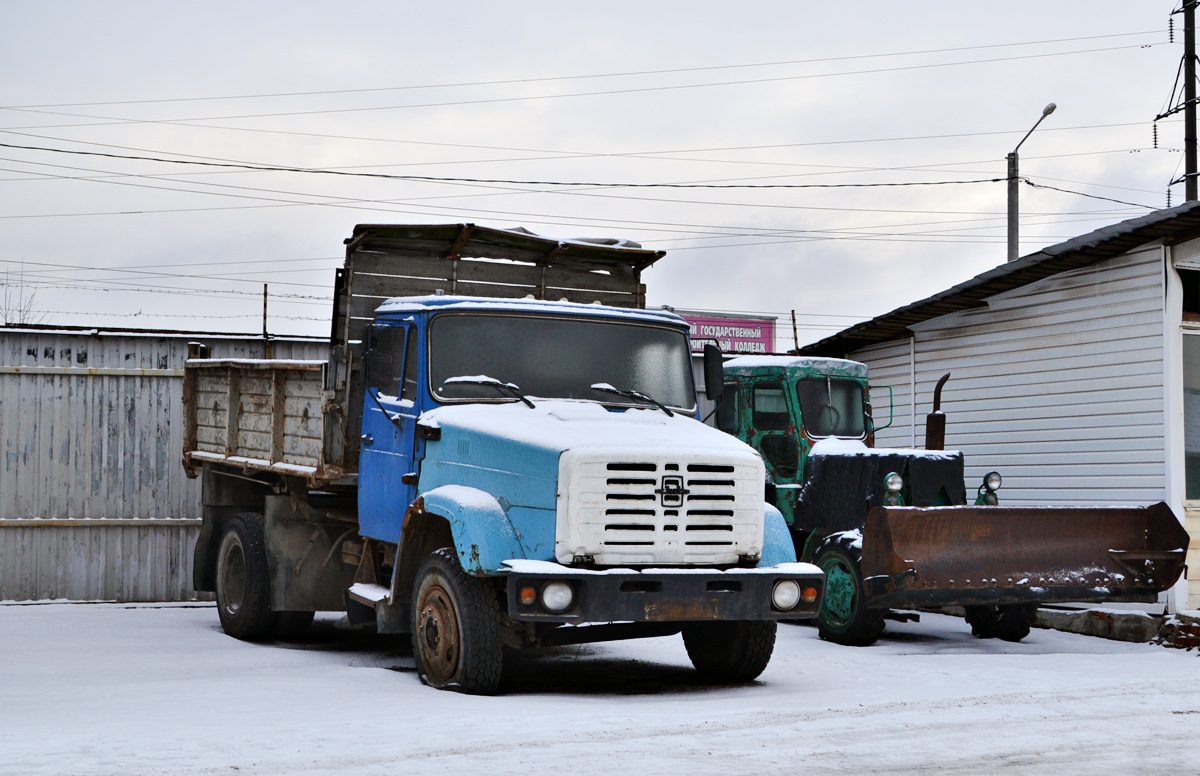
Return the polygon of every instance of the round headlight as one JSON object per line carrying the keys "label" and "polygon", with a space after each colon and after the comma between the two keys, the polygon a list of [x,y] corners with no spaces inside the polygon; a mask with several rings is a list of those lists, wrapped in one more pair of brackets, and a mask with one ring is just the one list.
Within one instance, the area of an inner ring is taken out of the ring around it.
{"label": "round headlight", "polygon": [[993,491],[1000,489],[1002,482],[1001,475],[997,472],[993,471],[985,475],[984,482],[988,490]]}
{"label": "round headlight", "polygon": [[897,493],[901,491],[903,487],[903,477],[897,473],[889,473],[885,479],[885,484],[888,491],[895,493]]}
{"label": "round headlight", "polygon": [[558,581],[547,583],[541,594],[542,604],[549,612],[559,613],[568,609],[573,601],[573,591],[569,583]]}
{"label": "round headlight", "polygon": [[772,595],[772,601],[776,609],[783,611],[789,610],[795,607],[799,602],[801,594],[800,587],[796,581],[788,579],[784,579],[776,582],[773,588]]}

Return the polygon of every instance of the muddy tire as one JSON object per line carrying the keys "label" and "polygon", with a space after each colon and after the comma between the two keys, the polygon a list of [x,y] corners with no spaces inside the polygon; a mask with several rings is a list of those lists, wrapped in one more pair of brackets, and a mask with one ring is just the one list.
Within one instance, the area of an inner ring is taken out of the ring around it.
{"label": "muddy tire", "polygon": [[223,630],[229,635],[245,641],[260,641],[271,637],[278,616],[271,609],[270,575],[265,548],[262,516],[255,513],[242,513],[233,517],[226,526],[218,550],[216,574],[216,594],[218,614]]}
{"label": "muddy tire", "polygon": [[882,611],[866,608],[861,571],[861,552],[850,537],[833,536],[820,545],[814,555],[814,561],[826,574],[825,593],[817,619],[819,636],[824,640],[847,646],[868,646],[876,642],[886,627]]}
{"label": "muddy tire", "polygon": [[754,680],[766,669],[773,652],[777,630],[775,621],[698,622],[685,625],[682,632],[685,647],[693,665],[706,680],[721,683],[744,683]]}
{"label": "muddy tire", "polygon": [[413,652],[419,676],[424,683],[432,687],[479,695],[492,695],[498,691],[503,659],[503,650],[500,632],[501,614],[496,590],[489,580],[470,576],[462,569],[457,553],[448,547],[430,553],[417,572],[413,602]]}
{"label": "muddy tire", "polygon": [[1000,606],[966,606],[965,618],[975,637],[984,639],[995,638],[1011,642],[1019,642],[1029,635],[1032,624],[1036,620],[1037,605],[1015,604]]}

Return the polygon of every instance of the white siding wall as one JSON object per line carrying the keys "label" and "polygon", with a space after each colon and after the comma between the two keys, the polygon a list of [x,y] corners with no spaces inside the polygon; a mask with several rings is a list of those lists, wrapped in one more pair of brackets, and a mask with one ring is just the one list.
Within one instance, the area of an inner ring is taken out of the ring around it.
{"label": "white siding wall", "polygon": [[[905,448],[914,446],[912,390],[911,363],[911,340],[905,339],[867,348],[852,354],[851,358],[868,364],[873,416],[878,427],[889,423],[889,393],[885,386],[891,386],[891,423],[887,428],[876,432],[875,443],[876,447]],[[923,439],[923,415],[921,422],[916,440]]]}
{"label": "white siding wall", "polygon": [[[207,342],[217,357],[262,357],[262,340],[192,337],[129,336],[0,330],[0,600],[72,599],[77,600],[178,600],[191,598],[191,555],[200,516],[200,482],[186,479],[182,466],[182,369],[189,338]],[[277,358],[327,358],[328,345],[318,342],[277,341]]]}
{"label": "white siding wall", "polygon": [[[945,371],[953,374],[943,393],[943,410],[948,414],[947,447],[965,452],[969,495],[988,470],[997,469],[1004,477],[1002,504],[1145,504],[1165,498],[1163,358],[1163,258],[1157,245],[990,298],[988,307],[944,316],[915,326],[917,445],[924,445],[924,417],[931,410],[933,385]],[[907,341],[864,349],[848,356],[869,364],[872,382],[891,383],[896,389],[908,385]],[[895,428],[879,434],[879,445],[910,444],[907,429]]]}

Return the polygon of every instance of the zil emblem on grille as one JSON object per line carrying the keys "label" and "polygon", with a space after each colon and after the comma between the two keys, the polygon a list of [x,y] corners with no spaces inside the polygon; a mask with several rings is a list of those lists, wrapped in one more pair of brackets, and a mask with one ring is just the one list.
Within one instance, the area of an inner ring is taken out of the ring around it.
{"label": "zil emblem on grille", "polygon": [[653,492],[660,496],[661,505],[665,507],[682,507],[685,497],[690,491],[684,488],[684,481],[682,476],[674,475],[667,475],[662,478],[661,487]]}

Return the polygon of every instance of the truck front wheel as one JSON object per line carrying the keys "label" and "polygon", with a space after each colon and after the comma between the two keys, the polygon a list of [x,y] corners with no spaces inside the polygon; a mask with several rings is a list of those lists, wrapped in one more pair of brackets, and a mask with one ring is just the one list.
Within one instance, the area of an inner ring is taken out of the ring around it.
{"label": "truck front wheel", "polygon": [[742,683],[752,681],[764,671],[770,660],[776,637],[776,623],[772,621],[694,622],[684,626],[682,631],[685,647],[693,665],[706,680],[723,683]]}
{"label": "truck front wheel", "polygon": [[270,575],[266,556],[262,517],[254,513],[242,513],[233,517],[226,527],[218,549],[216,576],[216,595],[219,618],[223,629],[229,636],[248,641],[259,641],[269,638],[276,624],[276,613],[270,609]]}
{"label": "truck front wheel", "polygon": [[860,552],[848,537],[832,537],[817,549],[814,560],[826,575],[825,595],[817,619],[819,634],[822,639],[847,646],[868,646],[876,642],[884,630],[885,624],[881,612],[867,608],[860,569]]}
{"label": "truck front wheel", "polygon": [[477,695],[494,695],[499,687],[503,656],[503,649],[500,634],[500,610],[495,590],[487,580],[467,575],[461,566],[456,552],[449,548],[442,548],[430,554],[418,571],[414,588],[413,625],[413,651],[419,676],[427,684],[438,689],[453,689]]}

